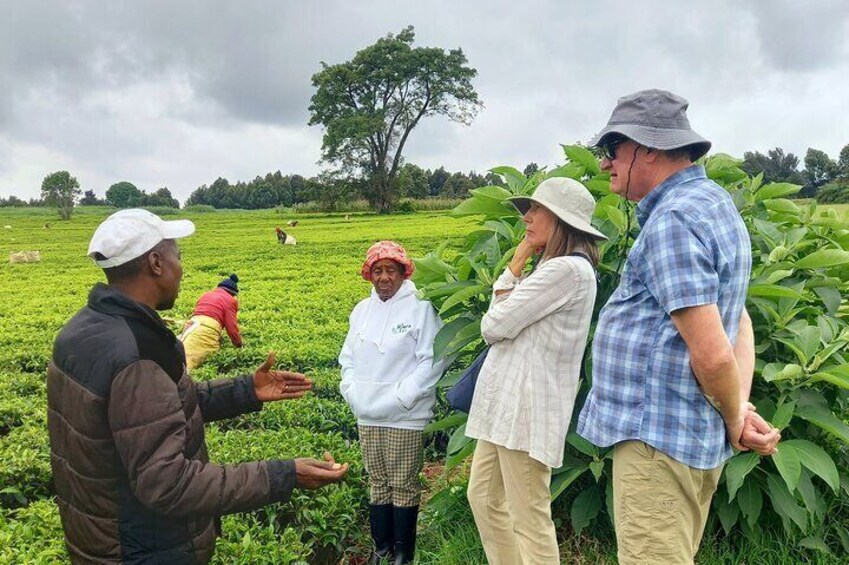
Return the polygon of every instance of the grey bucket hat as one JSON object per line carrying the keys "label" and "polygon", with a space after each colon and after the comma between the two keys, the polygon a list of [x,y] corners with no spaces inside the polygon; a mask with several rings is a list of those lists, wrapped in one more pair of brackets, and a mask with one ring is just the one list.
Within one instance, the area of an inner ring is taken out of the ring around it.
{"label": "grey bucket hat", "polygon": [[543,206],[568,225],[576,230],[583,232],[598,239],[608,239],[604,234],[592,227],[591,222],[595,207],[595,201],[590,193],[583,184],[571,178],[559,177],[552,177],[539,184],[532,196],[511,197],[507,199],[524,215],[533,201]]}
{"label": "grey bucket hat", "polygon": [[703,138],[691,129],[686,112],[689,104],[687,100],[670,92],[657,89],[650,89],[637,92],[620,98],[606,126],[589,142],[590,146],[599,146],[610,134],[620,134],[646,147],[663,150],[669,150],[687,147],[691,148],[691,157],[693,161],[705,155],[711,147],[711,142]]}

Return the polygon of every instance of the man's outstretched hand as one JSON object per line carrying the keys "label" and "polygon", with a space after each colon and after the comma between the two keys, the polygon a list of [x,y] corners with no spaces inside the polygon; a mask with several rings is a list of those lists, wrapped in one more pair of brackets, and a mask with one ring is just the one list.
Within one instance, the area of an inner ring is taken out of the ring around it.
{"label": "man's outstretched hand", "polygon": [[285,399],[295,399],[304,396],[312,387],[312,382],[304,374],[285,371],[279,371],[272,368],[275,362],[275,354],[270,352],[266,360],[254,373],[254,387],[257,399],[263,402],[267,402]]}
{"label": "man's outstretched hand", "polygon": [[308,458],[303,458],[295,459],[296,477],[296,486],[300,488],[315,489],[331,483],[339,482],[344,478],[349,468],[349,463],[340,464],[336,463],[330,452],[324,452],[324,461]]}

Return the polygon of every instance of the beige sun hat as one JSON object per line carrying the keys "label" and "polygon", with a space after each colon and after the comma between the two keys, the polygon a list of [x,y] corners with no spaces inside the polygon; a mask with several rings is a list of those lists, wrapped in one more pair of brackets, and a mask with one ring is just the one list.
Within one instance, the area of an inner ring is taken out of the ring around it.
{"label": "beige sun hat", "polygon": [[560,177],[554,177],[546,180],[539,184],[531,197],[521,196],[507,198],[521,214],[525,214],[533,201],[543,206],[568,225],[573,228],[599,239],[608,240],[606,236],[592,226],[591,221],[595,207],[595,201],[586,187],[580,182],[570,178]]}

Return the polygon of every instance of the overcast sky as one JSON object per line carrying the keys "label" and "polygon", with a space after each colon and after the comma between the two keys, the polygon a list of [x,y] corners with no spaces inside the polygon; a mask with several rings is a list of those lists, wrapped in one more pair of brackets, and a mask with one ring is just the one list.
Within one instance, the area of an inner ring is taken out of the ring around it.
{"label": "overcast sky", "polygon": [[181,202],[196,188],[222,176],[234,182],[272,171],[313,175],[320,171],[321,128],[307,126],[312,74],[325,62],[341,63],[380,37],[414,24],[417,45],[463,49],[478,75],[474,83],[485,107],[468,128],[436,117],[413,131],[405,154],[407,161],[426,167],[479,172],[498,165],[557,164],[563,161],[558,143],[586,142],[606,121],[619,96],[645,88],[666,88],[690,100],[690,121],[696,131],[714,142],[714,150],[735,155],[780,146],[802,158],[808,146],[822,149],[834,158],[849,139],[849,3],[842,0],[768,0],[677,2],[655,0],[590,2],[542,1],[264,1],[98,1],[0,0],[0,196],[37,197],[43,177],[64,168],[101,197],[112,183],[126,180],[149,192],[166,185]]}

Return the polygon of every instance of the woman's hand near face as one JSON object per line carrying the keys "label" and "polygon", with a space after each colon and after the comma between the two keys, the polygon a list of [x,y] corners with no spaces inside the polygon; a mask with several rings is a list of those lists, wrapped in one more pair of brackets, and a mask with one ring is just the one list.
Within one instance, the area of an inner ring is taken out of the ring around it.
{"label": "woman's hand near face", "polygon": [[514,276],[519,277],[523,272],[528,260],[533,254],[534,250],[534,246],[529,242],[527,238],[523,238],[515,250],[512,260],[509,264],[509,268]]}

